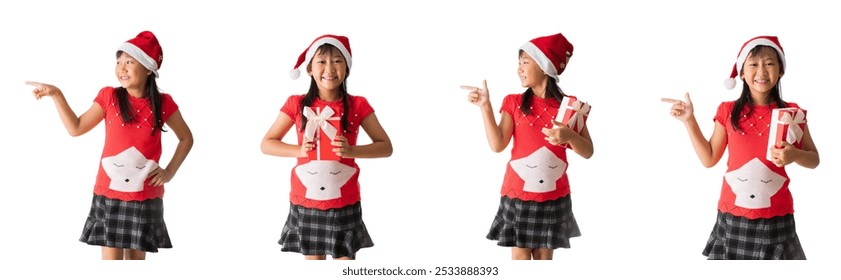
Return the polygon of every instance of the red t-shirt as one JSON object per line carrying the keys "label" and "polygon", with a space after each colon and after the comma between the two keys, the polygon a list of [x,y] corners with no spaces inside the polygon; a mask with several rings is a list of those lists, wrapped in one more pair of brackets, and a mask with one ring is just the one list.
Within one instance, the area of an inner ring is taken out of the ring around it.
{"label": "red t-shirt", "polygon": [[542,132],[542,128],[553,128],[552,120],[554,120],[559,110],[560,104],[556,99],[534,97],[531,106],[531,114],[526,115],[520,110],[522,94],[510,94],[504,98],[500,111],[510,115],[514,123],[513,136],[513,146],[511,150],[511,159],[507,167],[501,192],[502,195],[523,200],[540,202],[554,200],[569,194],[570,190],[568,179],[566,174],[567,162],[566,150],[565,146],[556,146],[549,143]]}
{"label": "red t-shirt", "polygon": [[[307,157],[299,157],[297,165],[292,170],[291,179],[290,202],[296,205],[324,210],[343,207],[360,201],[360,189],[358,181],[359,169],[353,158],[344,158],[338,161],[332,160],[311,160]],[[348,144],[352,146],[356,145],[361,122],[374,111],[364,97],[349,95],[348,118],[348,127],[343,132],[340,127],[336,127],[339,134],[347,138]],[[302,143],[303,136],[302,125],[302,109],[300,105],[304,95],[291,95],[280,110],[295,121],[298,144]],[[334,111],[334,116],[342,116],[344,113],[342,100],[329,102],[316,98],[310,107],[321,108],[328,106]]]}
{"label": "red t-shirt", "polygon": [[[734,105],[733,101],[720,103],[714,121],[725,126],[727,134],[725,140],[728,150],[727,172],[724,177],[718,208],[720,211],[752,219],[780,216],[794,212],[792,196],[788,188],[790,182],[784,167],[778,167],[766,159],[767,146],[772,117],[771,113],[773,109],[777,108],[775,104],[762,106],[754,106],[753,113],[747,116],[747,107],[744,108],[740,122],[741,132],[734,129],[730,120],[731,113]],[[789,102],[788,107],[799,108],[797,104]]]}
{"label": "red t-shirt", "polygon": [[[162,151],[161,142],[161,130],[152,134],[153,125],[155,119],[148,98],[136,98],[127,93],[128,99],[134,115],[131,123],[124,123],[120,116],[120,110],[114,87],[103,87],[94,101],[101,106],[104,112],[105,134],[105,142],[94,191],[95,194],[124,201],[143,200],[163,197],[164,191],[164,186],[152,186],[148,184],[148,173],[157,168]],[[169,94],[162,94],[162,103],[161,110],[163,123],[179,108]]]}

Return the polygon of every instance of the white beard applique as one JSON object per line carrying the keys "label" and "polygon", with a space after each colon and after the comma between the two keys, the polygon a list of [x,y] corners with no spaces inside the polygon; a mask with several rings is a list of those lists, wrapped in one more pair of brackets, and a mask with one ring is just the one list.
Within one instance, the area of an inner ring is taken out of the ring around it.
{"label": "white beard applique", "polygon": [[542,147],[526,157],[510,161],[510,165],[520,178],[525,182],[523,190],[528,192],[543,193],[556,190],[556,183],[564,174],[567,164],[546,147]]}
{"label": "white beard applique", "polygon": [[757,158],[754,158],[738,169],[726,173],[724,178],[736,196],[735,205],[741,207],[751,209],[758,209],[770,207],[771,203],[770,197],[777,193],[782,187],[787,178],[784,177],[774,172],[770,169]]}
{"label": "white beard applique", "polygon": [[298,178],[306,188],[305,198],[314,200],[329,200],[341,197],[341,187],[357,172],[356,168],[349,166],[338,161],[328,160],[313,160],[307,163],[297,166],[294,171]]}
{"label": "white beard applique", "polygon": [[101,159],[101,164],[104,170],[111,180],[109,187],[110,189],[125,192],[138,192],[143,190],[145,182],[150,172],[159,166],[154,160],[147,159],[136,147],[131,147],[116,155]]}

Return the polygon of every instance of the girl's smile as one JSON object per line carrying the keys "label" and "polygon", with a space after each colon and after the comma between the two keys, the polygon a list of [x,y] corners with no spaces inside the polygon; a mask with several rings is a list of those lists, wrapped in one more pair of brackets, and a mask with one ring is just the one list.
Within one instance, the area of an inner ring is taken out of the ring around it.
{"label": "girl's smile", "polygon": [[755,54],[750,54],[746,59],[741,72],[741,77],[750,90],[756,104],[765,104],[769,102],[768,98],[772,90],[776,87],[779,80],[783,75],[783,71],[779,61],[777,52],[772,48],[769,47],[758,50]]}
{"label": "girl's smile", "polygon": [[[127,89],[133,95],[143,92],[149,71],[134,58],[125,52],[122,52],[117,59],[115,69],[115,73],[121,86]],[[139,95],[134,97],[140,97]]]}
{"label": "girl's smile", "polygon": [[325,51],[324,52],[316,53],[313,57],[309,69],[309,74],[313,77],[320,92],[326,94],[337,94],[339,89],[347,75],[347,64],[344,57],[340,51]]}

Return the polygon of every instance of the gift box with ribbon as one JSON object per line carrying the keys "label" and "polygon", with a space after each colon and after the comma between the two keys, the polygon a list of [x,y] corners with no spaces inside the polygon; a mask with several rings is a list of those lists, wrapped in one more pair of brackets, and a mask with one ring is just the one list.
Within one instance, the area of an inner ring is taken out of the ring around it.
{"label": "gift box with ribbon", "polygon": [[[770,126],[770,132],[768,136],[768,148],[773,147],[781,148],[776,144],[782,141],[788,142],[797,148],[802,148],[802,138],[806,123],[806,111],[798,108],[779,108],[772,110],[772,118]],[[766,157],[770,162],[772,159],[770,149],[766,153]]]}
{"label": "gift box with ribbon", "polygon": [[556,120],[566,125],[579,134],[581,133],[585,125],[591,106],[587,103],[579,100],[573,96],[567,96],[562,99]]}
{"label": "gift box with ribbon", "polygon": [[338,134],[341,119],[334,111],[331,107],[327,106],[320,108],[315,108],[304,106],[303,113],[307,120],[304,135],[304,140],[313,142],[314,148],[308,152],[308,158],[312,160],[338,160],[342,159],[337,154],[332,151],[333,147],[331,143]]}

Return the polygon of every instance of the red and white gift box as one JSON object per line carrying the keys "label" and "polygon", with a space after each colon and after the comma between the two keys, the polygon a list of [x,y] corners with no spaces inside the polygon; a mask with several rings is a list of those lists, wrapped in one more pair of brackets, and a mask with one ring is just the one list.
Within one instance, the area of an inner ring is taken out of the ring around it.
{"label": "red and white gift box", "polygon": [[565,96],[562,100],[556,120],[566,125],[579,134],[581,133],[585,125],[591,106],[587,103],[579,100],[573,96]]}
{"label": "red and white gift box", "polygon": [[328,106],[321,108],[315,108],[304,106],[303,113],[307,120],[304,135],[304,140],[313,142],[314,148],[307,153],[310,160],[338,160],[342,159],[337,154],[332,151],[333,147],[331,143],[338,134],[338,128],[341,127],[340,122],[341,118],[335,114],[334,110]]}
{"label": "red and white gift box", "polygon": [[766,157],[769,161],[773,160],[770,150],[770,147],[775,147],[780,148],[775,145],[781,141],[788,142],[797,148],[801,148],[803,134],[806,124],[806,111],[798,108],[779,108],[772,110],[772,118],[770,126],[770,132],[768,136],[768,150],[766,153]]}

